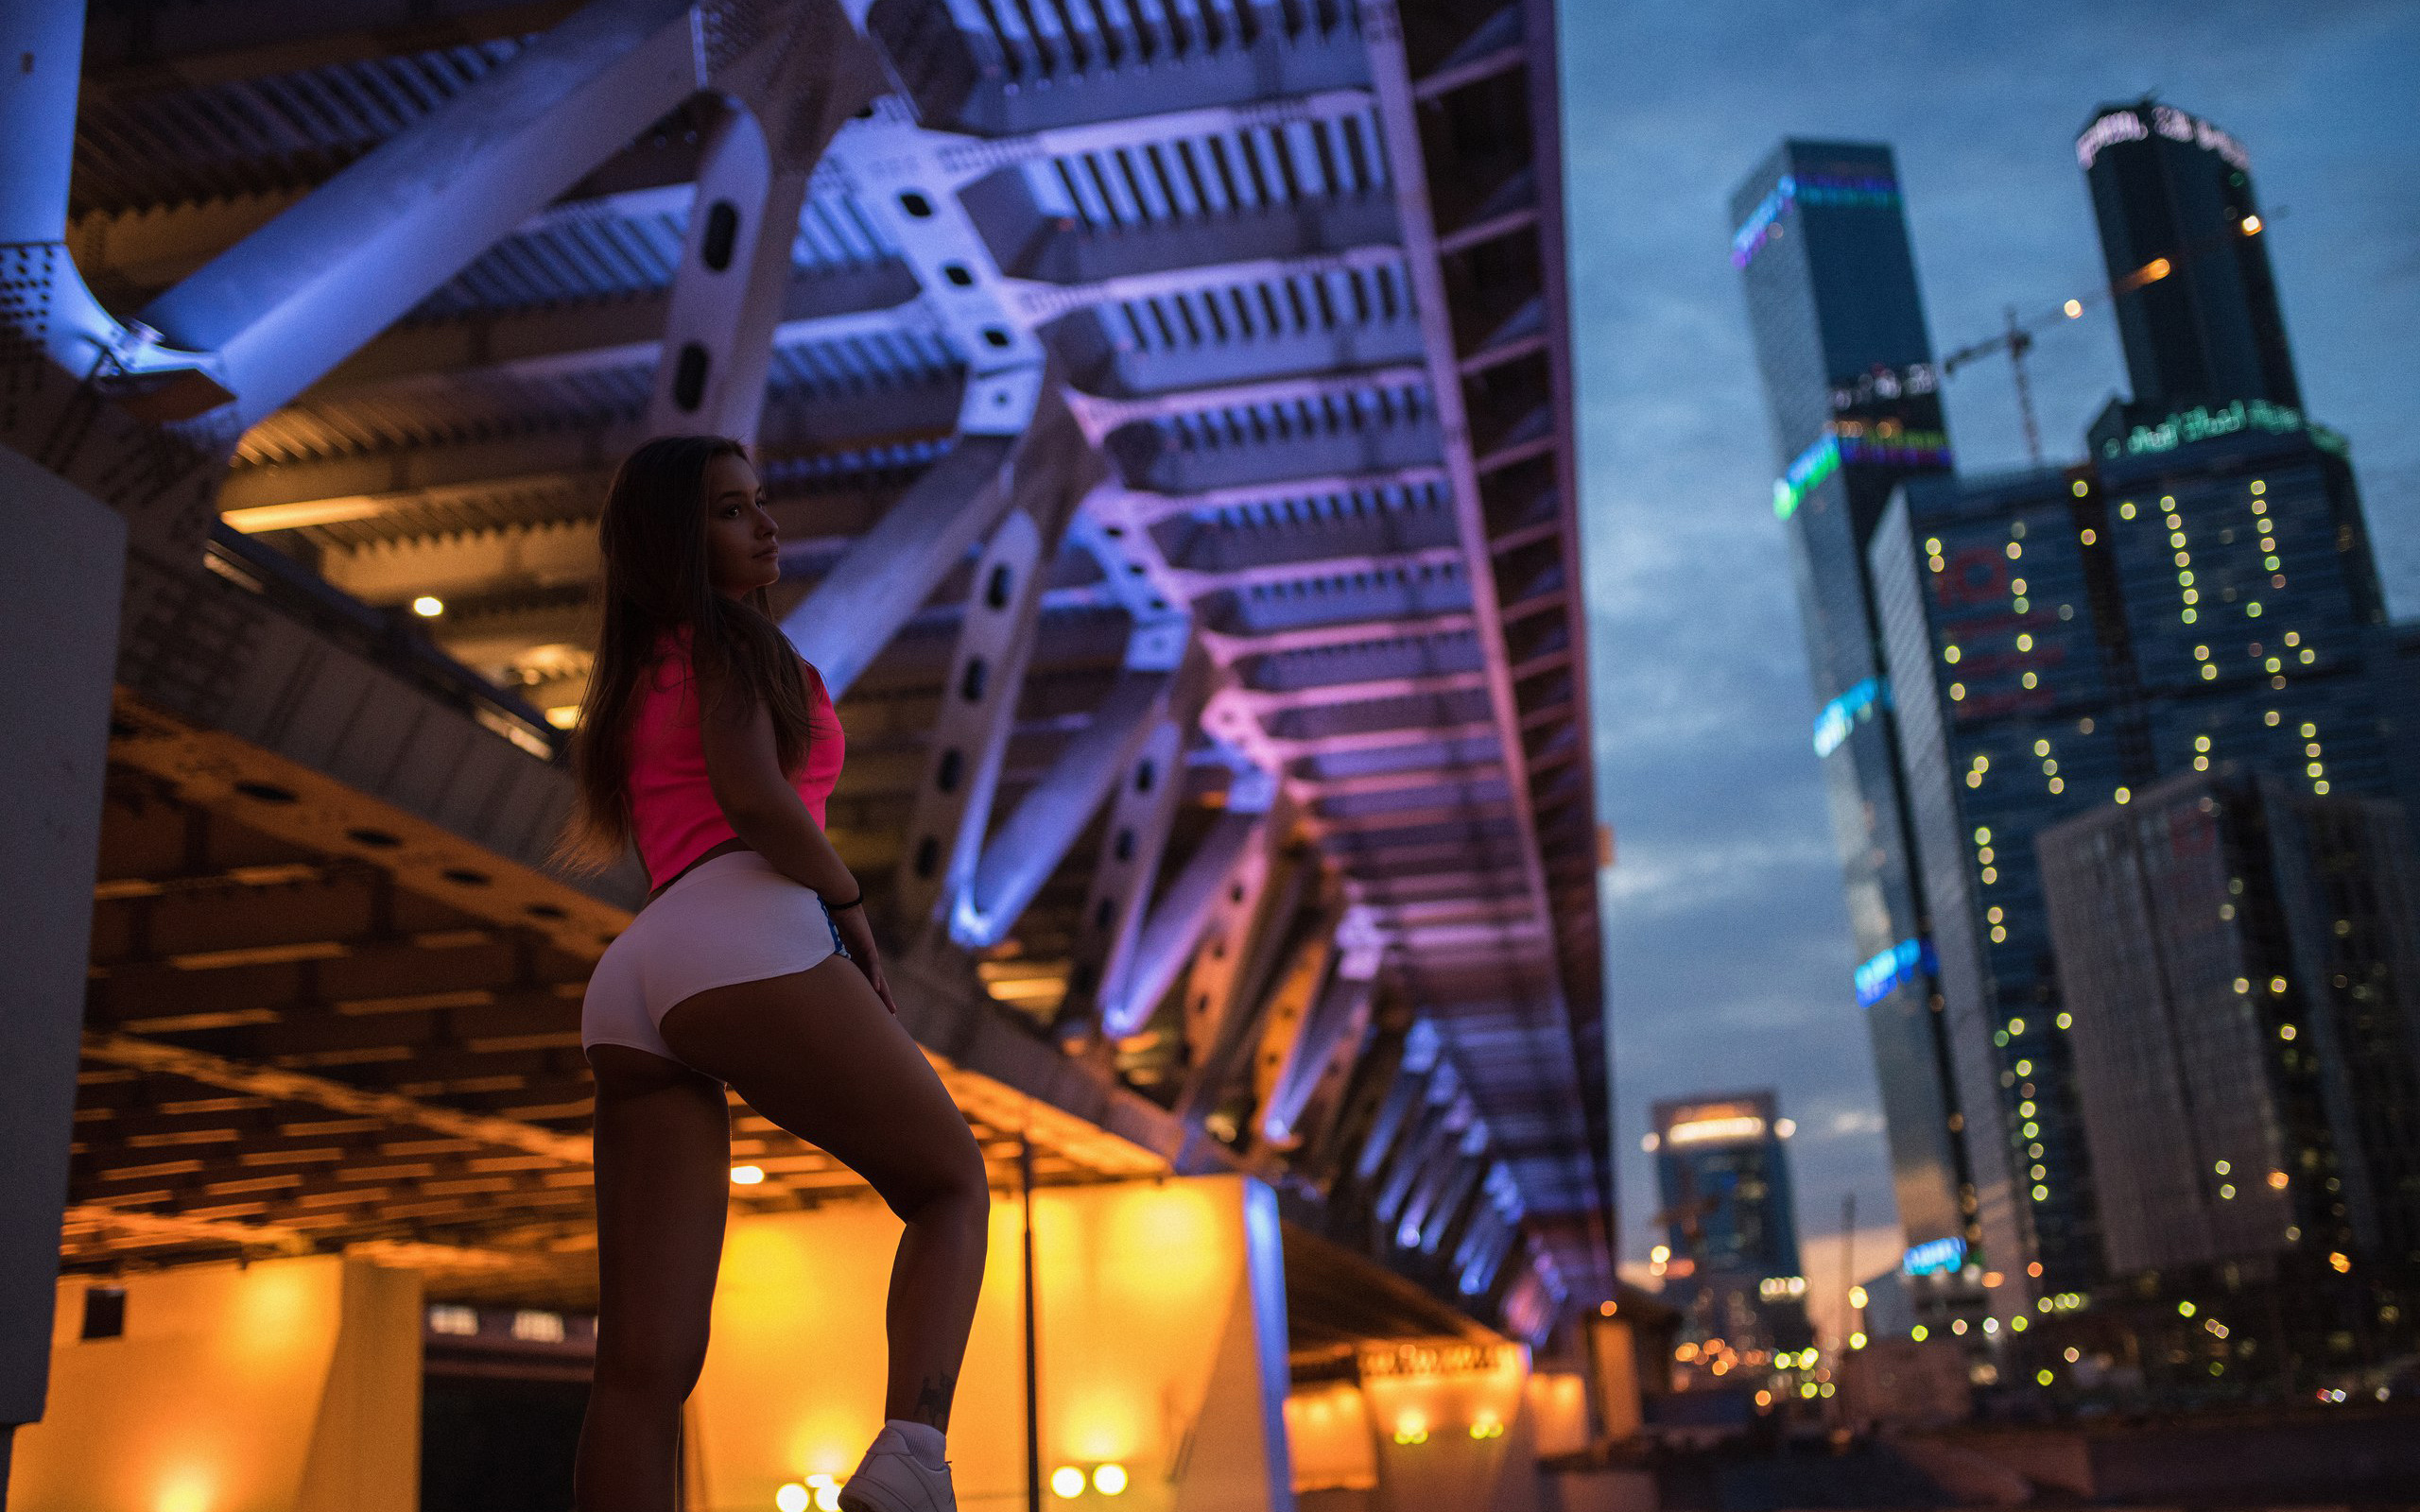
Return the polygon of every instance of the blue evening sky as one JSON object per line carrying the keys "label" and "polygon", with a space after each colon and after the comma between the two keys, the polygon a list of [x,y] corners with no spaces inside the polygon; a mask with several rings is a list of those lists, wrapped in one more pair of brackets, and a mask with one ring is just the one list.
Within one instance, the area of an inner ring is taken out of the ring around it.
{"label": "blue evening sky", "polygon": [[[2151,92],[2231,131],[2250,151],[2305,392],[2314,416],[2347,434],[2398,618],[2420,614],[2420,6],[2390,0],[2035,1],[2024,4],[1562,1],[1561,44],[1581,455],[1600,810],[1617,837],[1605,904],[1623,1260],[1643,1261],[1656,1202],[1640,1140],[1653,1098],[1772,1085],[1800,1128],[1791,1149],[1803,1235],[1837,1232],[1844,1194],[1857,1194],[1859,1273],[1896,1258],[1874,1074],[1851,988],[1852,955],[1809,729],[1813,711],[1783,538],[1769,504],[1775,459],[1728,242],[1728,192],[1783,135],[1885,141],[1895,148],[1935,350],[1992,335],[2007,303],[2045,310],[2103,278],[2087,197],[2070,143],[2096,105]],[[2048,455],[2080,456],[2082,427],[2125,377],[2106,307],[2044,334],[2030,363]],[[1990,471],[2025,460],[2005,360],[1962,369],[1946,388],[1950,433],[1963,468]],[[1839,1263],[1819,1240],[1807,1266]]]}

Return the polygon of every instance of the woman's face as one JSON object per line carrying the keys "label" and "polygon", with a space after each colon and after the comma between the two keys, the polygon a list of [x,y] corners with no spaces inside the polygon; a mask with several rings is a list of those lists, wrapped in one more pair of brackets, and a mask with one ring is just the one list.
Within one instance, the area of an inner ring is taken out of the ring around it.
{"label": "woman's face", "polygon": [[711,459],[705,473],[708,562],[711,582],[716,591],[734,597],[774,583],[781,577],[776,524],[764,506],[762,486],[752,465],[743,457],[723,454]]}

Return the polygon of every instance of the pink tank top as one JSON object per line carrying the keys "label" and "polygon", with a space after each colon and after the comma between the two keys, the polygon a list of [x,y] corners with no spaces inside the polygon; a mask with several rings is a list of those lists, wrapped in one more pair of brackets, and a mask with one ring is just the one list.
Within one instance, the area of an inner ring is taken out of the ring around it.
{"label": "pink tank top", "polygon": [[[629,782],[634,840],[653,889],[717,843],[737,837],[714,796],[703,755],[699,707],[688,655],[689,627],[684,626],[659,638],[655,660],[642,673],[631,723]],[[812,721],[806,752],[792,783],[816,822],[821,826],[844,759],[844,737],[831,699],[816,669],[801,658]]]}

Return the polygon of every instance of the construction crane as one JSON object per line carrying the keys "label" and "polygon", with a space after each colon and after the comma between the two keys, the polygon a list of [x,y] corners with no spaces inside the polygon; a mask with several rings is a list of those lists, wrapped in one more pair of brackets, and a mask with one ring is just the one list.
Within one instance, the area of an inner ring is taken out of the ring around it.
{"label": "construction crane", "polygon": [[1998,335],[1954,350],[1940,360],[1938,369],[1945,381],[1962,367],[1979,358],[2005,352],[2010,359],[2029,461],[2037,468],[2043,461],[2040,435],[2025,359],[2041,329],[2080,318],[2086,310],[2172,275],[2178,266],[2232,244],[2237,235],[2257,235],[2269,220],[2282,218],[2290,212],[2281,205],[2266,218],[2250,213],[2230,228],[2183,248],[2175,258],[2156,258],[2121,278],[2030,318],[2020,318],[2016,305],[2004,306],[2005,327]]}

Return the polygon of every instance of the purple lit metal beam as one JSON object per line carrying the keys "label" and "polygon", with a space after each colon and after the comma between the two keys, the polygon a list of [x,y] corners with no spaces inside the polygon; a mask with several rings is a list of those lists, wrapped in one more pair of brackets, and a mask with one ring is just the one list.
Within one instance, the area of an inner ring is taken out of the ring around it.
{"label": "purple lit metal beam", "polygon": [[1426,387],[1432,377],[1427,367],[1408,365],[1339,373],[1322,373],[1197,389],[1169,391],[1134,398],[1113,398],[1070,391],[1067,404],[1096,446],[1110,433],[1128,425],[1223,408],[1278,404],[1352,396],[1376,388]]}
{"label": "purple lit metal beam", "polygon": [[217,353],[243,425],[272,412],[408,311],[421,299],[711,79],[688,6],[669,0],[596,0],[439,110],[394,136],[146,307],[140,319],[182,348]]}
{"label": "purple lit metal beam", "polygon": [[1109,792],[1131,768],[1167,710],[1173,679],[1168,674],[1129,670],[1122,672],[1088,725],[1061,753],[1036,784],[1028,790],[984,849],[952,922],[953,938],[973,949],[1002,939],[1050,876]]}
{"label": "purple lit metal beam", "polygon": [[1113,1040],[1135,1033],[1184,969],[1236,865],[1262,847],[1266,815],[1230,810],[1219,816],[1183,868],[1152,904],[1140,932],[1130,969],[1115,993],[1102,999],[1103,1030]]}
{"label": "purple lit metal beam", "polygon": [[1174,1107],[1183,1122],[1197,1130],[1222,1101],[1281,999],[1292,998],[1296,1016],[1327,970],[1340,908],[1331,907],[1293,947],[1281,973],[1278,969],[1308,889],[1320,869],[1315,856],[1269,854],[1256,868],[1250,859],[1235,873],[1197,953],[1182,1011],[1189,1050],[1189,1067]]}
{"label": "purple lit metal beam", "polygon": [[1225,664],[1250,656],[1268,655],[1412,637],[1464,633],[1474,630],[1477,622],[1471,612],[1457,610],[1433,614],[1360,620],[1268,632],[1225,632],[1197,628],[1196,637],[1219,662]]}
{"label": "purple lit metal beam", "polygon": [[[1034,438],[1065,425],[1035,411],[1043,378],[1039,369],[1021,369],[970,383],[958,442],[839,560],[811,593],[786,616],[784,629],[804,657],[816,666],[836,696],[846,690],[925,603],[938,585],[1011,507],[1014,485],[1007,472],[1011,456],[1046,443]],[[1034,431],[1020,441],[1016,435],[1029,420]],[[1067,445],[1062,440],[1048,443],[1063,454]]]}
{"label": "purple lit metal beam", "polygon": [[908,845],[895,874],[894,911],[902,936],[921,951],[935,928],[959,931],[958,905],[974,874],[1032,646],[1046,564],[1055,553],[1065,511],[1038,520],[1027,508],[1012,507],[987,541],[977,560],[939,713],[930,729],[926,760],[906,831]]}
{"label": "purple lit metal beam", "polygon": [[1189,723],[1163,717],[1149,730],[1139,749],[1120,773],[1099,852],[1079,919],[1071,963],[1068,994],[1061,1008],[1061,1022],[1071,1030],[1093,1021],[1101,1001],[1119,1001],[1166,842],[1183,797],[1182,762]]}
{"label": "purple lit metal beam", "polygon": [[1295,499],[1358,492],[1392,488],[1411,488],[1445,483],[1446,472],[1437,466],[1417,466],[1366,472],[1292,479],[1184,494],[1171,494],[1138,489],[1121,489],[1110,502],[1123,523],[1144,527],[1182,515],[1252,507]]}
{"label": "purple lit metal beam", "polygon": [[1384,942],[1363,911],[1349,912],[1338,935],[1339,954],[1335,969],[1315,996],[1261,1091],[1258,1133],[1265,1143],[1288,1148],[1296,1142],[1299,1124],[1321,1084],[1342,1063],[1357,1057],[1369,1024],[1376,973],[1383,957]]}
{"label": "purple lit metal beam", "polygon": [[753,443],[780,305],[791,271],[791,255],[806,188],[806,171],[774,163],[762,128],[752,111],[730,105],[717,117],[704,148],[696,204],[687,225],[681,266],[675,272],[652,392],[643,427],[652,436],[703,432]]}

